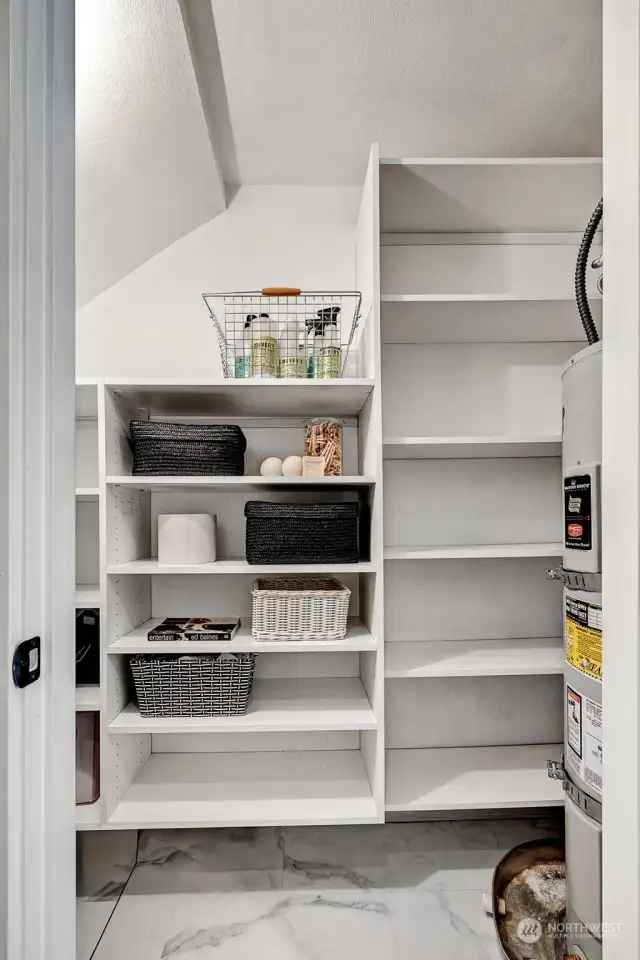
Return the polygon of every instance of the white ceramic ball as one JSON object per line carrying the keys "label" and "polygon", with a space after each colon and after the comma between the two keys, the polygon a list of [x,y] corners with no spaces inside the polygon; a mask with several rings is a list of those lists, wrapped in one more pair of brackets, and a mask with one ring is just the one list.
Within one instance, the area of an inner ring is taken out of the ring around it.
{"label": "white ceramic ball", "polygon": [[277,457],[269,457],[263,461],[260,468],[260,472],[262,476],[281,476],[283,473],[283,460]]}
{"label": "white ceramic ball", "polygon": [[302,457],[294,455],[288,457],[283,461],[282,468],[282,472],[284,476],[302,476],[302,469],[303,465],[302,461]]}

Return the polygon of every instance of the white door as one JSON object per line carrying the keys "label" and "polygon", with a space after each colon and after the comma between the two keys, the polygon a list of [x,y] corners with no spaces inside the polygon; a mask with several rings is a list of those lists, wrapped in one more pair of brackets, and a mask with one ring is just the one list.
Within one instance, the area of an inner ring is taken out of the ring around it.
{"label": "white door", "polygon": [[[72,960],[75,954],[74,697],[74,243],[74,104],[73,3],[69,0],[0,0],[0,648],[0,958],[14,960]],[[40,637],[40,679],[20,690],[12,678],[13,649],[23,640]]]}

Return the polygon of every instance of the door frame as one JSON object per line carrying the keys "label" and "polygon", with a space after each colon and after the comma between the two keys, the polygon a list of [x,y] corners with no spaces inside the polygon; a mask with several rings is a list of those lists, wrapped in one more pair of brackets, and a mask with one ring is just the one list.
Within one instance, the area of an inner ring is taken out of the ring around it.
{"label": "door frame", "polygon": [[603,768],[603,922],[614,926],[603,934],[604,960],[622,960],[640,956],[640,631],[640,115],[640,0],[603,0],[603,97],[604,219],[603,458],[602,480],[603,614],[604,653],[603,696],[605,750]]}
{"label": "door frame", "polygon": [[[0,955],[16,960],[69,960],[75,956],[75,625],[75,552],[74,407],[75,403],[74,158],[74,6],[72,0],[5,0],[0,6],[0,344],[0,645],[0,847],[7,855],[0,857]],[[12,684],[11,661],[16,644],[35,635],[41,636],[41,680],[20,691]]]}

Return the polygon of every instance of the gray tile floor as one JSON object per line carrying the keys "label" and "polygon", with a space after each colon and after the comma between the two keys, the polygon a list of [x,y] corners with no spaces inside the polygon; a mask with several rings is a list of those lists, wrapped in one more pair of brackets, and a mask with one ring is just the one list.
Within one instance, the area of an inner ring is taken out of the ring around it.
{"label": "gray tile floor", "polygon": [[78,871],[78,960],[256,960],[351,960],[355,957],[380,960],[498,960],[491,920],[483,912],[482,893],[489,891],[494,867],[507,850],[525,840],[558,834],[562,821],[547,819],[480,820],[430,823],[402,823],[374,826],[155,831],[79,834]]}

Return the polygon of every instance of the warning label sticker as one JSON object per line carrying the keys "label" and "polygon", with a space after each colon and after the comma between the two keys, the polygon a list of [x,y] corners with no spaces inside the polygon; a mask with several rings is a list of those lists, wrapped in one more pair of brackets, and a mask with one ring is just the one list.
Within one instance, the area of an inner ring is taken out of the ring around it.
{"label": "warning label sticker", "polygon": [[592,526],[591,507],[592,479],[590,474],[585,474],[574,476],[566,477],[564,481],[565,529],[565,547],[571,549],[588,550],[592,549]]}
{"label": "warning label sticker", "polygon": [[582,697],[576,692],[571,687],[567,686],[567,739],[569,745],[580,759],[582,755]]}
{"label": "warning label sticker", "polygon": [[568,747],[566,761],[569,767],[598,795],[602,795],[602,706],[588,697],[583,697],[567,685],[566,689],[567,703],[567,741]]}
{"label": "warning label sticker", "polygon": [[601,705],[587,698],[585,702],[584,739],[584,760],[585,770],[583,779],[588,784],[596,789],[598,793],[602,794],[602,709]]}
{"label": "warning label sticker", "polygon": [[586,675],[598,680],[602,680],[602,608],[598,605],[582,601],[567,595],[565,611],[565,658],[566,662]]}

